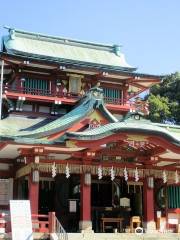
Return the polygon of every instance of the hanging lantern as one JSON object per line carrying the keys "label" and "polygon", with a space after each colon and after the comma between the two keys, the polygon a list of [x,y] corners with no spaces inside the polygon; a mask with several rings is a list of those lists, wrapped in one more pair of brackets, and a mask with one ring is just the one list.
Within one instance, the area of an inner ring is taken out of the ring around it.
{"label": "hanging lantern", "polygon": [[85,173],[84,177],[84,181],[85,185],[90,186],[91,184],[91,173],[87,172],[89,173]]}
{"label": "hanging lantern", "polygon": [[66,176],[67,180],[70,176],[70,170],[68,164],[69,163],[67,163],[65,171]]}
{"label": "hanging lantern", "polygon": [[139,180],[139,175],[137,167],[136,168],[134,174],[135,172],[135,181],[138,182]]}
{"label": "hanging lantern", "polygon": [[128,181],[128,172],[125,166],[124,171],[124,175],[125,181]]}
{"label": "hanging lantern", "polygon": [[55,162],[52,164],[52,177],[54,178],[57,174],[57,170]]}
{"label": "hanging lantern", "polygon": [[34,158],[34,162],[38,164],[39,164],[40,158],[37,154]]}
{"label": "hanging lantern", "polygon": [[154,187],[154,179],[151,175],[151,177],[148,177],[147,180],[147,184],[148,188],[149,188],[153,189]]}
{"label": "hanging lantern", "polygon": [[98,178],[99,180],[102,179],[103,175],[101,164],[98,168]]}
{"label": "hanging lantern", "polygon": [[179,182],[179,176],[177,171],[176,169],[175,176],[175,183],[178,184]]}
{"label": "hanging lantern", "polygon": [[163,171],[163,177],[162,175],[163,181],[163,183],[166,183],[167,181],[167,176],[166,171]]}
{"label": "hanging lantern", "polygon": [[115,178],[115,172],[113,166],[112,165],[110,172],[111,180],[112,182]]}
{"label": "hanging lantern", "polygon": [[32,179],[33,183],[38,183],[39,181],[39,173],[38,169],[34,169],[32,173]]}

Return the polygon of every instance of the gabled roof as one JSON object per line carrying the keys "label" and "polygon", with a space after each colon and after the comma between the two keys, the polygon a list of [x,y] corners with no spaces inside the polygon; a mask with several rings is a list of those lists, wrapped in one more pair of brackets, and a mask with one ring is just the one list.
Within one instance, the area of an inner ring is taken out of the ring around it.
{"label": "gabled roof", "polygon": [[151,121],[147,120],[135,120],[130,117],[126,118],[120,122],[110,123],[105,125],[98,128],[83,132],[67,132],[66,134],[68,138],[73,139],[90,141],[102,139],[104,138],[112,135],[118,133],[145,134],[150,135],[161,136],[176,145],[180,147],[180,126],[170,125],[153,123]]}
{"label": "gabled roof", "polygon": [[[55,133],[67,130],[69,127],[78,122],[87,116],[95,110],[98,110],[104,117],[109,122],[117,122],[118,120],[107,110],[105,106],[104,106],[102,89],[98,88],[92,88],[80,101],[78,105],[71,111],[63,116],[57,119],[46,124],[42,124],[42,127],[40,124],[40,127],[33,130],[34,126],[28,127],[27,128],[19,129],[19,131],[9,133],[9,128],[12,128],[6,124],[6,119],[5,119],[1,122],[0,131],[0,136],[11,137],[15,139],[16,141],[20,142],[24,141],[28,142],[28,138],[30,142],[34,141],[29,139],[36,139],[36,142],[43,142],[40,139],[48,136]],[[47,144],[47,139],[46,142]]]}
{"label": "gabled roof", "polygon": [[143,165],[150,166],[156,168],[164,168],[176,170],[180,168],[179,160],[180,152],[180,126],[174,125],[161,124],[153,123],[149,120],[143,119],[141,117],[138,113],[134,113],[125,118],[120,122],[110,123],[99,127],[94,129],[83,132],[70,132],[70,131],[66,133],[67,139],[67,146],[75,146],[85,148],[90,152],[94,152],[94,148],[96,149],[96,153],[94,153],[94,159],[103,159],[103,157],[112,161],[126,163],[130,160],[138,166],[136,167],[142,167]]}
{"label": "gabled roof", "polygon": [[120,50],[120,46],[114,45],[107,45],[81,41],[64,38],[50,36],[41,34],[22,31],[9,28],[9,35],[3,38],[3,51],[11,54],[23,56],[28,56],[36,58],[62,62],[66,63],[75,62],[81,62],[88,65],[109,67],[110,68],[114,68],[118,70],[123,70],[132,71],[136,69],[127,64],[124,56]]}

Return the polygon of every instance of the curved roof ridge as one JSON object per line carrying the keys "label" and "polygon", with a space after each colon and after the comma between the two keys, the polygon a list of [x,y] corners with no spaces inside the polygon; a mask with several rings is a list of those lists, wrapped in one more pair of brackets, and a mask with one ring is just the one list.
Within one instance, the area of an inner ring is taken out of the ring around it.
{"label": "curved roof ridge", "polygon": [[137,132],[141,132],[158,135],[163,135],[167,138],[172,141],[176,144],[180,146],[180,137],[178,137],[174,134],[165,129],[158,126],[152,125],[154,124],[149,124],[145,123],[137,125],[133,122],[133,123],[122,121],[123,122],[110,123],[95,129],[89,130],[85,132],[72,132],[66,133],[67,137],[74,139],[85,140],[97,140],[114,134],[120,132],[128,132],[132,133]]}
{"label": "curved roof ridge", "polygon": [[167,128],[169,128],[180,129],[180,125],[172,124],[158,123],[152,123],[153,125],[162,127]]}
{"label": "curved roof ridge", "polygon": [[[8,32],[14,31],[15,36],[16,34],[16,33],[25,37],[31,38],[34,39],[38,39],[45,40],[45,39],[56,42],[61,41],[62,43],[62,41],[66,44],[71,43],[80,44],[84,45],[85,44],[93,47],[106,48],[110,50],[113,50],[115,45],[116,46],[118,45],[112,44],[98,43],[94,42],[81,40],[65,37],[56,36],[40,33],[33,32],[29,31],[26,31],[19,29],[8,27],[4,27],[10,31]],[[123,46],[118,44],[119,47],[121,47]]]}

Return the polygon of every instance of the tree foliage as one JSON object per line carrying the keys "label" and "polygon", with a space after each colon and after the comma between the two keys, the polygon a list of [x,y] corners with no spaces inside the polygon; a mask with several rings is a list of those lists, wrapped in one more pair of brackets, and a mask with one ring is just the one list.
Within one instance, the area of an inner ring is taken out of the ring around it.
{"label": "tree foliage", "polygon": [[163,79],[161,83],[153,86],[150,90],[150,95],[148,96],[150,115],[150,119],[155,122],[175,122],[176,124],[180,124],[180,73],[176,72],[176,73],[169,75],[168,75]]}

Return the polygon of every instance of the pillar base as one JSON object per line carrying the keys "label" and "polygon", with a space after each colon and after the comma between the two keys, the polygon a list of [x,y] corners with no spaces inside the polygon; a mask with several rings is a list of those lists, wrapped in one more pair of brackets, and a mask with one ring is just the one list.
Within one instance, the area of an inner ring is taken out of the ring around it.
{"label": "pillar base", "polygon": [[148,222],[144,222],[143,227],[145,229],[146,233],[153,233],[157,232],[156,225],[155,221],[150,221]]}
{"label": "pillar base", "polygon": [[79,224],[79,228],[80,232],[84,232],[82,233],[86,232],[90,233],[94,232],[92,229],[92,222],[90,221],[80,221]]}

